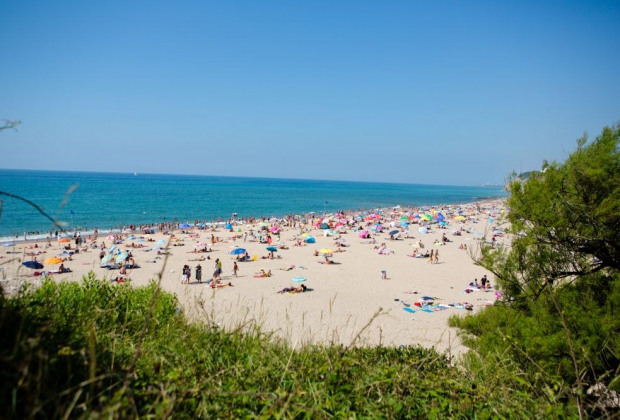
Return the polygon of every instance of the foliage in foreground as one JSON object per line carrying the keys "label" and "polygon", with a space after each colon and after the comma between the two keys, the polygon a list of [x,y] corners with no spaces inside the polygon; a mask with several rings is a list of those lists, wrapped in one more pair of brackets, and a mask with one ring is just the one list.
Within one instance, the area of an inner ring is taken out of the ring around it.
{"label": "foliage in foreground", "polygon": [[[256,331],[229,333],[201,324],[190,324],[178,310],[175,296],[157,290],[156,284],[140,288],[97,281],[92,274],[80,284],[45,281],[38,290],[24,292],[15,298],[0,298],[0,332],[3,342],[0,352],[0,405],[6,418],[99,416],[122,418],[144,416],[186,418],[239,417],[299,417],[310,418],[343,417],[394,418],[502,416],[523,418],[574,414],[569,407],[553,404],[548,397],[532,397],[530,386],[525,383],[514,389],[492,382],[474,381],[468,373],[450,366],[445,356],[420,348],[374,348],[310,347],[294,350]],[[153,301],[152,318],[147,319]]]}
{"label": "foliage in foreground", "polygon": [[[545,164],[542,172],[534,174],[525,182],[512,182],[510,196],[507,201],[509,229],[514,238],[510,247],[483,247],[480,264],[495,273],[496,281],[509,297],[506,301],[466,319],[453,319],[452,324],[461,328],[468,334],[466,343],[477,352],[469,355],[472,367],[482,376],[493,365],[512,370],[515,376],[533,384],[540,394],[551,394],[563,401],[574,403],[582,414],[601,416],[617,416],[620,400],[620,349],[620,126],[606,127],[594,141],[588,144],[586,138],[579,139],[577,148],[564,163]],[[590,392],[593,386],[603,389],[604,393]]]}

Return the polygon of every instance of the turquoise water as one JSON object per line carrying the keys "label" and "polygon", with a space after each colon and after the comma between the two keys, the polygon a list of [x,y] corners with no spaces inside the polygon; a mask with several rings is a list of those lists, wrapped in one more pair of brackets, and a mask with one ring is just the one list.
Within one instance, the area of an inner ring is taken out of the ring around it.
{"label": "turquoise water", "polygon": [[[176,220],[183,221],[228,219],[233,212],[241,216],[276,216],[313,212],[321,213],[349,209],[366,209],[399,205],[428,205],[465,203],[485,198],[505,196],[502,187],[475,187],[307,180],[147,174],[5,170],[0,169],[0,191],[21,196],[37,204],[53,217],[67,223],[69,228],[91,229],[97,227],[101,230],[117,228],[121,225],[153,223]],[[32,207],[16,199],[0,195],[2,210],[0,217],[0,237],[19,235],[23,237],[24,232],[49,232],[53,225]],[[68,196],[67,193],[72,186],[77,186]]]}

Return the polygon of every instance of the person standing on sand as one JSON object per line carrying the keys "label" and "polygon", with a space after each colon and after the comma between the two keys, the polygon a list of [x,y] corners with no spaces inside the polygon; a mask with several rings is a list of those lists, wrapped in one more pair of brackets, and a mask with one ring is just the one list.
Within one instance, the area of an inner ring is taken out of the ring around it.
{"label": "person standing on sand", "polygon": [[237,273],[238,271],[238,266],[236,261],[235,260],[233,267],[233,272],[235,277],[238,277]]}
{"label": "person standing on sand", "polygon": [[435,250],[431,249],[429,260],[429,264],[430,263],[432,264],[434,261],[434,251]]}
{"label": "person standing on sand", "polygon": [[219,259],[220,258],[216,259],[213,274],[213,280],[216,281],[218,280],[221,274],[221,264]]}
{"label": "person standing on sand", "polygon": [[183,284],[188,282],[187,269],[186,271],[187,265],[184,265],[182,269],[182,284]]}
{"label": "person standing on sand", "polygon": [[202,269],[200,264],[198,264],[195,268],[195,276],[198,283],[201,283],[202,275]]}
{"label": "person standing on sand", "polygon": [[435,251],[434,262],[436,264],[438,264],[438,250]]}

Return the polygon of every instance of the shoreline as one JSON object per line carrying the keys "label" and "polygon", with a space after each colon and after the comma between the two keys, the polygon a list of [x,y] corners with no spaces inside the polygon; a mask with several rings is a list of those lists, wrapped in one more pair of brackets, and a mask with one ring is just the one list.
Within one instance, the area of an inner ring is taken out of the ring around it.
{"label": "shoreline", "polygon": [[[42,241],[49,239],[53,240],[56,238],[53,232],[58,231],[58,237],[74,237],[78,232],[81,236],[88,235],[93,235],[96,228],[84,228],[76,226],[70,229],[65,229],[64,232],[54,229],[44,233],[40,231],[26,231],[27,239],[24,239],[24,232],[0,236],[0,248],[5,242],[28,243]],[[467,205],[475,202],[482,203],[496,201],[503,201],[507,197],[489,197],[469,202],[445,203],[438,205],[429,205],[425,204],[413,206],[414,205],[398,205],[398,207],[405,208],[418,208]],[[126,227],[133,225],[139,226],[140,225],[132,222],[124,222],[117,227],[113,227],[106,229],[98,229],[100,234],[106,234],[131,233]],[[348,209],[343,211],[348,213],[376,211],[379,210],[385,211],[395,206],[381,206],[368,208]],[[214,225],[221,227],[229,223],[229,220],[225,221],[220,216],[217,221],[211,220],[194,220],[194,223],[202,223],[210,227]],[[291,214],[295,216],[307,215],[330,214],[325,212],[318,212],[312,211],[301,214]],[[161,223],[154,222],[152,223],[143,223],[142,226],[154,226],[155,233],[159,230],[155,227]],[[252,216],[240,216],[241,220],[259,219],[258,215]],[[274,217],[280,219],[290,215],[273,214],[268,217],[269,219]],[[179,221],[177,224],[184,223]],[[182,230],[177,227],[176,230]]]}
{"label": "shoreline", "polygon": [[[204,230],[187,228],[147,235],[134,232],[134,240],[124,233],[115,250],[131,251],[139,268],[128,269],[127,276],[135,286],[143,286],[162,273],[162,289],[177,295],[181,306],[189,318],[231,329],[244,325],[260,325],[265,331],[296,346],[323,343],[350,345],[387,345],[418,344],[459,354],[463,349],[455,331],[446,325],[450,315],[470,313],[461,304],[472,303],[474,312],[495,301],[495,294],[477,290],[466,294],[470,282],[487,275],[493,284],[491,273],[475,265],[470,256],[475,254],[478,242],[488,234],[496,219],[502,215],[504,198],[443,206],[389,207],[374,212],[333,214],[331,229],[321,229],[316,220],[261,221],[234,226],[233,233],[220,225]],[[99,267],[101,244],[106,256],[113,243],[100,233],[98,240],[80,248],[80,252],[71,255],[64,247],[65,243],[41,241],[16,242],[14,247],[0,247],[0,264],[3,287],[7,293],[16,293],[25,283],[40,284],[42,277],[20,264],[35,257],[42,261],[55,255],[67,259],[64,263],[72,272],[51,275],[56,280],[78,281],[92,270],[99,279],[106,281],[119,277],[119,271]],[[426,247],[418,251],[436,251],[440,254],[438,263],[429,263],[427,258],[411,258],[414,247],[420,239]],[[272,235],[272,243],[277,249],[270,259],[266,244],[250,234],[264,233],[278,225],[280,233]],[[205,281],[210,279],[217,258],[223,265],[222,288],[212,288]],[[236,247],[245,247],[254,261],[238,261],[237,277],[232,271],[236,256],[229,254]],[[277,294],[282,289],[300,285],[291,280],[303,277],[310,292]],[[444,213],[445,226],[441,226],[437,220],[413,223],[417,216]],[[180,283],[183,265],[190,265],[193,280],[188,284]],[[195,282],[195,267],[202,266],[203,283]],[[436,297],[431,306],[421,305],[422,296]],[[262,270],[271,271],[272,276],[264,278],[253,277]],[[360,229],[369,229],[370,239],[360,238]],[[376,223],[383,223],[388,230],[372,231]],[[315,237],[315,243],[306,243],[303,234]],[[393,240],[387,233],[391,230],[399,230]],[[401,226],[404,217],[411,222],[407,227]],[[326,258],[321,250],[333,250]],[[318,264],[330,259],[335,264]],[[194,252],[206,247],[210,252]],[[454,219],[462,213],[465,220]],[[44,270],[59,267],[45,265]],[[424,226],[428,233],[417,231]],[[440,240],[445,235],[449,242]]]}

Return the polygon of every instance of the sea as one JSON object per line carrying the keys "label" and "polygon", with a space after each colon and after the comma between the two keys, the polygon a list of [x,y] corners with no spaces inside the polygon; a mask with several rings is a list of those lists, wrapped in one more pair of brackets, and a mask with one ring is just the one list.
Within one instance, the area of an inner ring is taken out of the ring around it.
{"label": "sea", "polygon": [[340,210],[367,210],[396,206],[433,206],[441,204],[460,204],[479,200],[507,196],[502,186],[458,186],[364,182],[211,176],[154,174],[19,170],[0,169],[0,241],[28,239],[45,238],[58,229],[43,213],[60,223],[69,232],[89,232],[96,227],[102,232],[119,230],[124,226],[167,222],[192,223],[197,220],[214,223],[224,221],[236,213],[238,217],[281,217],[289,214],[328,213]]}

